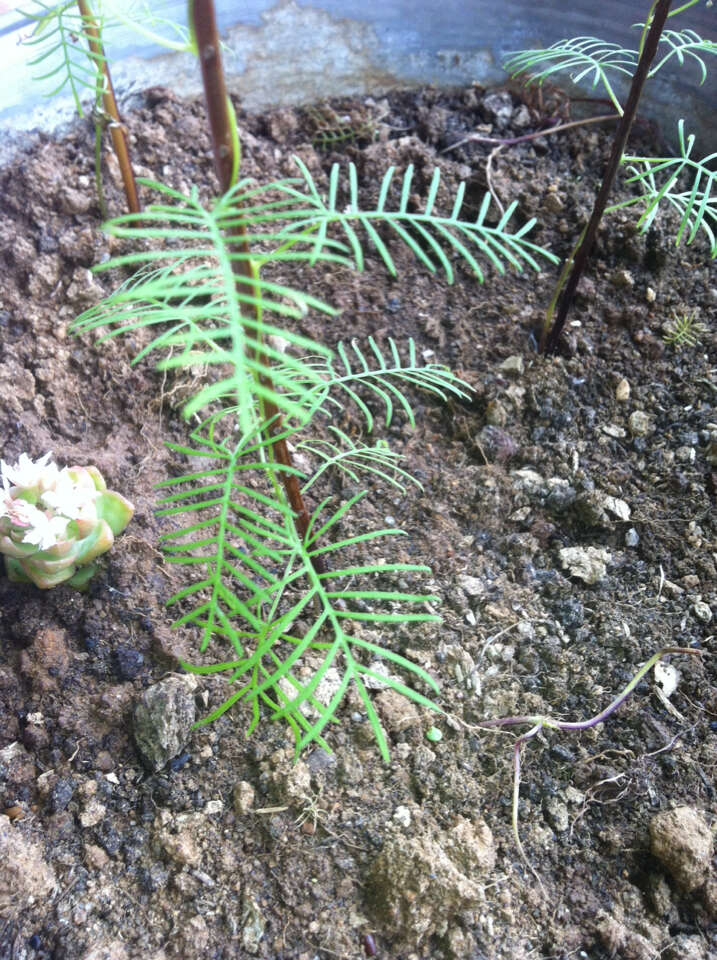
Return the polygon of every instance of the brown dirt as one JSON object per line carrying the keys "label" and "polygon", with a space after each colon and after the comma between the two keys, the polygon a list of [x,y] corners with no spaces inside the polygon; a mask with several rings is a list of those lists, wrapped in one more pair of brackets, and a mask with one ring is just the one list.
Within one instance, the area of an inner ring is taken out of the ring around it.
{"label": "brown dirt", "polygon": [[[409,534],[395,557],[430,563],[434,572],[426,587],[442,598],[443,625],[400,630],[386,641],[437,676],[447,717],[434,717],[382,692],[377,697],[393,753],[383,765],[356,702],[347,701],[330,736],[333,756],[314,749],[294,767],[288,730],[267,724],[247,742],[242,710],[192,733],[181,756],[158,774],[144,771],[131,735],[131,707],[143,690],[196,653],[196,636],[171,629],[164,603],[180,583],[177,570],[162,565],[153,484],[187,467],[163,442],[187,437],[177,406],[182,384],[131,362],[134,344],[121,338],[99,347],[67,334],[71,319],[109,289],[110,278],[87,273],[117,246],[101,233],[93,191],[91,129],[80,125],[60,142],[46,139],[0,175],[2,268],[0,433],[4,460],[52,451],[58,463],[93,463],[138,509],[85,595],[61,588],[44,593],[0,579],[0,806],[11,817],[20,868],[6,874],[15,891],[0,923],[0,958],[28,958],[357,958],[375,953],[383,959],[717,958],[717,881],[714,874],[688,895],[651,851],[650,824],[657,813],[683,804],[709,825],[716,819],[717,678],[711,657],[676,660],[682,681],[666,705],[649,676],[609,722],[577,736],[547,732],[526,749],[520,805],[521,840],[542,887],[519,857],[510,827],[512,735],[480,731],[475,721],[518,712],[588,718],[603,708],[653,652],[669,643],[712,651],[717,607],[715,497],[715,278],[705,242],[673,248],[675,221],[667,215],[644,237],[625,214],[606,221],[574,311],[563,357],[545,360],[535,353],[534,337],[556,273],[491,275],[481,287],[460,268],[453,287],[396,250],[399,279],[393,282],[373,256],[363,276],[335,268],[291,276],[343,311],[335,322],[309,315],[302,331],[332,343],[344,337],[413,338],[475,387],[473,402],[446,404],[417,396],[418,429],[399,423],[384,431],[423,485],[423,493],[404,497],[374,486],[352,528],[382,525],[389,515]],[[432,91],[333,106],[354,134],[326,143],[329,111],[240,115],[245,175],[268,179],[293,174],[291,154],[299,154],[323,184],[331,162],[356,162],[364,195],[371,197],[385,168],[415,166],[414,192],[422,197],[436,162],[444,172],[446,202],[462,178],[476,207],[485,189],[486,145],[441,152],[478,126],[506,136],[534,129],[542,117],[515,97],[503,129],[479,87],[449,94]],[[512,148],[494,159],[493,185],[501,197],[541,223],[533,237],[563,257],[586,218],[610,144],[607,132],[587,127]],[[138,169],[177,188],[216,189],[201,104],[184,104],[156,89],[126,118]],[[559,550],[572,546],[604,548],[611,555],[605,578],[590,587],[562,569]],[[671,313],[695,309],[704,327],[700,346],[678,350],[662,341]],[[201,680],[198,710],[220,702],[222,683]],[[632,512],[628,522],[603,509],[606,495],[624,500]],[[112,211],[122,210],[116,170],[110,159],[108,192]],[[644,411],[649,432],[633,437],[629,417]],[[525,372],[512,376],[500,364],[522,356]],[[331,489],[344,498],[356,487],[337,476]],[[444,733],[438,744],[424,738],[432,722]],[[615,395],[622,378],[631,386],[626,402]]]}

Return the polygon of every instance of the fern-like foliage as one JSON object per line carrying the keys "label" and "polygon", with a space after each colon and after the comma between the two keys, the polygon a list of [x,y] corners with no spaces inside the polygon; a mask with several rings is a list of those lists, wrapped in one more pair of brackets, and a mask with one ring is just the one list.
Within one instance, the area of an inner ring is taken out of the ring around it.
{"label": "fern-like foliage", "polygon": [[637,51],[626,49],[617,44],[606,42],[594,37],[579,37],[561,40],[544,49],[535,49],[513,52],[503,66],[512,77],[528,73],[527,84],[536,83],[540,84],[557,73],[567,73],[577,85],[587,78],[595,89],[601,83],[612,103],[622,112],[619,102],[610,81],[611,71],[631,77],[637,64]]}
{"label": "fern-like foliage", "polygon": [[306,493],[322,476],[327,470],[334,468],[344,472],[353,482],[358,482],[362,474],[381,480],[403,493],[406,493],[406,484],[413,483],[420,488],[421,484],[407,471],[399,466],[402,456],[394,451],[383,441],[378,441],[372,446],[353,439],[334,425],[328,424],[329,438],[324,439],[318,438],[300,442],[298,449],[317,458],[322,463],[312,474],[302,488],[302,493]]}
{"label": "fern-like foliage", "polygon": [[673,56],[681,67],[688,61],[696,62],[701,74],[700,84],[705,82],[707,75],[707,67],[702,55],[706,54],[713,55],[717,54],[717,43],[702,38],[693,30],[687,29],[680,31],[664,30],[660,39],[660,46],[669,48],[663,54],[658,46],[658,57],[648,73],[651,77],[660,70]]}
{"label": "fern-like foliage", "polygon": [[680,120],[678,127],[680,153],[678,157],[658,158],[625,156],[622,161],[628,164],[631,174],[626,183],[637,183],[642,191],[641,195],[608,208],[611,211],[634,205],[645,206],[637,227],[645,232],[652,224],[662,203],[666,203],[680,214],[680,223],[674,244],[679,245],[683,240],[688,244],[692,243],[700,230],[708,237],[712,259],[717,257],[717,173],[714,169],[717,152],[699,160],[694,160],[690,157],[695,141],[694,135],[685,136],[684,120]]}
{"label": "fern-like foliage", "polygon": [[[638,63],[640,54],[638,49],[631,49],[593,37],[578,37],[558,41],[547,48],[518,51],[511,54],[503,67],[512,77],[527,74],[526,84],[541,83],[558,73],[566,73],[574,83],[590,82],[594,89],[600,84],[620,115],[623,111],[611,81],[619,74],[632,78]],[[663,30],[658,47],[658,55],[649,70],[648,77],[652,77],[673,58],[682,66],[689,61],[698,63],[703,83],[706,77],[707,69],[703,56],[717,54],[717,43],[701,38],[694,30],[686,29],[681,31]],[[633,25],[644,30],[645,24]]]}
{"label": "fern-like foliage", "polygon": [[[467,399],[471,389],[440,364],[419,362],[414,339],[408,339],[406,359],[402,358],[398,345],[392,338],[388,338],[388,351],[381,349],[373,337],[368,337],[368,352],[355,339],[348,345],[340,342],[333,357],[310,357],[304,361],[307,373],[306,380],[299,379],[289,393],[305,391],[303,403],[308,401],[312,411],[321,412],[329,417],[344,408],[346,402],[352,403],[364,417],[366,429],[370,432],[374,429],[375,418],[369,403],[373,400],[383,408],[385,425],[390,427],[396,408],[403,412],[411,426],[415,426],[415,419],[410,397],[404,388],[408,386],[436,394],[444,402],[452,396],[456,399]],[[293,371],[287,371],[290,378]]]}
{"label": "fern-like foliage", "polygon": [[[32,34],[23,42],[29,47],[36,48],[34,55],[29,62],[30,66],[44,65],[46,72],[37,75],[34,79],[52,85],[45,95],[50,98],[69,90],[79,116],[83,116],[82,96],[90,96],[96,100],[98,80],[104,58],[89,49],[84,33],[84,19],[78,9],[74,0],[70,0],[54,7],[40,0],[34,0],[33,9],[21,11],[35,24]],[[102,32],[106,25],[103,18],[98,14],[96,23]]]}
{"label": "fern-like foliage", "polygon": [[[465,184],[460,184],[449,215],[437,214],[434,209],[441,181],[440,168],[434,170],[423,210],[410,210],[414,170],[411,164],[397,183],[395,167],[389,168],[381,182],[375,208],[363,209],[358,194],[358,178],[354,163],[349,164],[346,196],[340,197],[340,167],[332,166],[327,197],[320,193],[308,168],[299,158],[294,158],[302,175],[302,181],[286,181],[263,188],[255,193],[278,190],[284,199],[252,204],[250,199],[241,214],[248,229],[262,223],[291,220],[282,240],[287,244],[296,243],[307,247],[311,263],[328,253],[335,255],[338,250],[361,271],[364,266],[364,248],[357,230],[358,226],[393,277],[397,270],[388,246],[376,227],[383,224],[431,273],[441,269],[450,284],[455,277],[450,257],[461,259],[481,283],[485,272],[478,261],[487,261],[502,275],[508,263],[520,272],[525,264],[539,272],[538,257],[557,262],[550,252],[526,239],[536,222],[534,217],[513,232],[510,225],[518,203],[513,202],[495,224],[490,222],[490,194],[486,193],[475,220],[460,219],[465,197]],[[328,232],[332,225],[340,227],[344,240],[339,246],[329,239]],[[396,204],[389,203],[395,194]]]}
{"label": "fern-like foliage", "polygon": [[[421,564],[373,562],[362,554],[368,545],[402,533],[396,529],[352,530],[351,510],[365,496],[361,492],[333,510],[324,499],[301,530],[282,482],[301,484],[314,495],[330,469],[342,469],[355,481],[363,474],[402,489],[411,477],[381,442],[370,446],[331,425],[331,417],[350,403],[372,430],[377,407],[388,425],[399,411],[413,424],[412,390],[426,391],[442,399],[466,397],[469,388],[441,365],[422,363],[413,340],[401,349],[394,341],[341,344],[333,351],[286,327],[312,309],[331,316],[333,309],[314,296],[270,280],[270,265],[327,263],[362,269],[365,262],[362,240],[368,242],[392,274],[397,270],[382,230],[396,238],[428,268],[454,278],[453,260],[460,258],[481,280],[480,256],[502,272],[506,265],[539,267],[537,258],[555,259],[525,238],[533,221],[514,231],[509,228],[512,209],[491,226],[485,201],[476,220],[461,220],[462,189],[447,217],[434,211],[441,175],[434,174],[422,212],[410,210],[411,171],[399,180],[394,202],[392,171],[382,181],[375,209],[360,209],[355,168],[350,166],[346,197],[340,202],[339,168],[330,173],[327,198],[321,195],[306,166],[299,165],[303,177],[258,187],[243,180],[211,205],[202,204],[196,190],[187,197],[160,184],[150,184],[161,200],[138,215],[120,216],[107,226],[114,235],[134,240],[140,248],[97,269],[129,268],[136,272],[109,297],[77,318],[74,331],[101,331],[100,341],[131,331],[143,345],[136,360],[155,354],[159,370],[205,367],[209,375],[183,408],[186,416],[205,415],[187,446],[172,446],[178,455],[201,461],[199,469],[166,482],[159,513],[176,526],[162,536],[169,561],[199,571],[199,577],[176,593],[169,603],[182,606],[176,623],[200,629],[203,650],[229,644],[233,656],[213,665],[188,668],[201,673],[227,673],[233,691],[211,720],[239,701],[250,704],[253,730],[263,709],[293,727],[299,750],[322,737],[346,692],[355,689],[385,757],[386,740],[368,690],[386,685],[429,707],[425,692],[437,688],[429,675],[364,628],[437,621],[431,596],[395,588],[394,580],[427,571]],[[309,478],[275,452],[283,439],[305,447],[320,464]],[[410,686],[395,675],[396,668],[407,672],[415,682]]]}
{"label": "fern-like foliage", "polygon": [[[338,529],[363,494],[359,494],[322,520],[326,500],[315,511],[308,536],[302,540],[276,482],[273,492],[261,493],[245,474],[267,468],[268,443],[244,436],[239,441],[215,439],[216,417],[192,433],[193,447],[171,446],[176,451],[214,465],[164,483],[174,491],[160,501],[160,514],[183,521],[183,525],[162,537],[169,562],[202,568],[204,576],[174,595],[168,603],[189,606],[175,624],[193,624],[201,628],[203,650],[217,637],[231,642],[235,655],[231,660],[209,666],[184,666],[198,674],[227,673],[235,692],[203,722],[210,722],[241,700],[250,705],[252,717],[247,735],[258,725],[261,706],[268,707],[274,719],[287,721],[296,735],[298,752],[314,740],[323,743],[322,733],[351,685],[358,692],[384,757],[389,756],[385,737],[366,684],[392,688],[424,706],[436,707],[424,694],[400,681],[392,671],[400,667],[435,691],[436,683],[422,668],[394,651],[346,628],[354,621],[383,624],[440,620],[427,606],[437,598],[374,585],[373,580],[428,572],[425,566],[403,563],[383,564],[351,562],[341,566],[342,553],[359,550],[367,542],[401,534],[400,530],[388,529],[350,534],[327,544],[329,534]],[[337,558],[330,573],[316,573],[315,558]],[[268,473],[290,469],[274,464]]]}

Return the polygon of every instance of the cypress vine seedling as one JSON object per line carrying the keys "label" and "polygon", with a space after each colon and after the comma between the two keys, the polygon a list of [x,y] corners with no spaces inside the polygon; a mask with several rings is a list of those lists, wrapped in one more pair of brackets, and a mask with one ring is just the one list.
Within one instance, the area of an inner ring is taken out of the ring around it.
{"label": "cypress vine seedling", "polygon": [[[360,470],[400,485],[409,479],[384,446],[351,440],[330,422],[334,413],[351,403],[371,430],[377,404],[389,425],[398,411],[414,422],[409,390],[420,388],[442,398],[467,396],[468,387],[441,365],[420,362],[415,343],[341,343],[335,351],[296,332],[292,325],[310,309],[331,317],[336,311],[312,294],[270,280],[271,265],[319,263],[364,269],[366,240],[393,276],[398,271],[385,236],[392,233],[429,271],[442,271],[450,283],[459,260],[482,282],[486,262],[499,272],[556,258],[527,239],[534,220],[514,230],[511,225],[515,204],[491,224],[488,194],[474,220],[461,219],[464,191],[461,187],[449,214],[435,211],[441,172],[435,170],[423,210],[408,209],[413,189],[411,167],[400,178],[390,168],[379,185],[377,204],[362,206],[356,168],[350,164],[345,187],[338,166],[332,167],[325,196],[300,159],[297,177],[261,186],[240,177],[240,146],[234,111],[225,89],[212,0],[190,3],[191,34],[201,66],[221,197],[205,206],[194,188],[187,197],[161,184],[148,184],[162,199],[141,214],[118,217],[107,226],[111,234],[152,246],[114,259],[100,269],[123,267],[138,271],[113,294],[76,320],[76,332],[107,328],[104,338],[145,328],[157,333],[136,359],[158,352],[162,371],[206,365],[208,379],[186,404],[184,414],[204,418],[185,445],[170,445],[177,453],[198,460],[198,470],[166,481],[159,512],[176,526],[162,536],[169,561],[202,573],[170,599],[181,611],[176,623],[200,628],[202,652],[218,642],[232,651],[217,664],[186,667],[200,674],[226,673],[232,692],[207,722],[242,701],[251,707],[250,733],[264,712],[292,727],[299,751],[315,741],[325,746],[324,731],[351,685],[359,697],[384,757],[388,756],[387,742],[369,693],[370,686],[388,686],[420,704],[437,709],[429,696],[399,679],[393,671],[403,670],[429,693],[438,689],[431,675],[391,648],[383,633],[389,626],[438,621],[435,596],[411,592],[404,580],[429,571],[421,564],[385,561],[383,541],[402,533],[392,527],[345,532],[352,511],[367,495],[365,491],[334,507],[326,497],[312,508],[304,498],[318,487],[329,465],[357,477]],[[313,476],[303,476],[290,452],[303,438],[320,465]],[[382,552],[375,558],[363,552],[374,543]],[[382,633],[362,633],[361,625]]]}
{"label": "cypress vine seedling", "polygon": [[[717,54],[717,43],[702,38],[690,28],[680,31],[664,29],[668,18],[680,14],[701,0],[689,0],[670,12],[671,0],[654,0],[642,29],[639,49],[632,50],[591,37],[562,40],[546,49],[521,51],[512,55],[504,67],[514,76],[528,73],[528,83],[541,83],[561,70],[567,72],[576,83],[591,77],[594,87],[600,84],[620,116],[611,154],[592,213],[561,273],[547,311],[541,337],[541,348],[551,353],[556,347],[581,276],[585,269],[603,215],[636,204],[644,208],[637,227],[644,232],[650,227],[663,200],[677,210],[681,217],[675,243],[692,242],[700,229],[709,237],[712,258],[717,257],[717,197],[714,193],[717,175],[712,169],[717,153],[697,161],[690,159],[695,136],[685,137],[684,121],[680,119],[678,129],[680,156],[655,158],[628,156],[624,152],[645,82],[670,62],[698,64],[702,83],[708,74],[704,56]],[[638,196],[611,206],[606,205],[620,165],[627,165],[631,175],[626,182],[637,184],[642,191]],[[612,79],[619,74],[631,77],[632,82],[624,110],[613,88]]]}

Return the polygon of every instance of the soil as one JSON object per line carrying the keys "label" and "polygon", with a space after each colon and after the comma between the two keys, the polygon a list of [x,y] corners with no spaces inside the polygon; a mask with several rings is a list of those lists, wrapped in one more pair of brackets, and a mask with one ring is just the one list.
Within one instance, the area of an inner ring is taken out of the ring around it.
{"label": "soil", "polygon": [[[295,764],[289,728],[265,723],[247,740],[248,715],[241,708],[187,734],[180,752],[159,772],[144,768],[133,737],[133,706],[148,688],[181,671],[177,658],[199,661],[197,635],[171,626],[165,602],[184,583],[182,570],[163,564],[158,539],[169,522],[155,515],[156,483],[187,470],[187,460],[163,444],[186,441],[181,379],[130,363],[137,345],[122,337],[100,346],[67,332],[73,317],[107,293],[118,278],[88,270],[119,248],[101,232],[94,190],[92,129],[81,123],[60,141],[44,138],[0,175],[2,258],[0,437],[5,461],[52,452],[58,464],[96,464],[112,487],[136,502],[136,514],[84,594],[61,587],[44,592],[0,578],[0,859],[0,955],[3,959],[360,958],[491,960],[546,958],[717,958],[717,895],[710,832],[716,821],[717,679],[712,652],[717,611],[715,278],[705,238],[674,247],[678,219],[667,212],[642,236],[627,212],[604,221],[559,357],[538,356],[535,338],[557,271],[488,273],[482,286],[459,264],[453,286],[393,246],[398,280],[370,253],[363,275],[328,266],[292,278],[342,310],[334,321],[308,315],[300,331],[332,344],[343,338],[414,339],[425,357],[448,365],[475,388],[470,401],[445,403],[416,393],[417,426],[378,427],[424,487],[404,495],[374,484],[347,531],[396,524],[407,532],[394,557],[432,566],[423,588],[440,598],[443,622],[384,632],[382,642],[421,664],[441,683],[440,716],[383,691],[374,694],[392,752],[383,764],[358,700],[348,697],[328,738],[333,754],[313,748]],[[448,93],[431,90],[248,117],[239,110],[244,175],[264,180],[293,175],[292,155],[299,155],[324,187],[331,163],[355,162],[363,195],[371,199],[386,167],[414,165],[413,193],[424,198],[436,163],[445,178],[437,201],[448,206],[460,180],[467,180],[467,206],[481,203],[490,144],[454,145],[473,131],[506,138],[537,130],[562,102],[525,103],[514,93],[473,88]],[[610,126],[579,128],[513,146],[492,158],[492,186],[505,205],[517,199],[520,218],[537,217],[533,239],[565,257],[588,214],[610,147]],[[196,183],[205,198],[216,189],[202,103],[181,103],[168,90],[154,89],[125,115],[138,171],[184,191]],[[477,721],[519,713],[585,720],[603,709],[653,653],[667,645],[695,648],[703,656],[673,656],[677,687],[663,692],[650,672],[609,721],[577,734],[544,730],[524,750],[518,825],[530,867],[522,860],[511,829],[513,738],[527,729],[483,730]],[[694,311],[702,326],[696,347],[664,342],[673,315]],[[560,551],[572,546],[600,559],[594,584],[571,574]],[[201,717],[224,698],[223,680],[203,677],[191,693]],[[109,212],[122,211],[118,172],[106,158]],[[339,474],[319,494],[346,498],[359,488]],[[638,124],[630,147],[651,150],[649,127]],[[361,422],[347,410],[341,426],[360,436]]]}

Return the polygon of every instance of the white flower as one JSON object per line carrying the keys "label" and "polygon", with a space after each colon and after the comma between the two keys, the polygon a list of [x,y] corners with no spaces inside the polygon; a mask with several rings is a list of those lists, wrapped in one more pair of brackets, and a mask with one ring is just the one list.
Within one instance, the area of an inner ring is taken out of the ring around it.
{"label": "white flower", "polygon": [[57,473],[57,468],[55,464],[50,462],[51,452],[36,461],[32,461],[25,453],[21,454],[18,463],[13,466],[8,465],[5,461],[0,460],[0,472],[2,476],[3,487],[7,492],[9,483],[22,488],[35,487],[45,472]]}
{"label": "white flower", "polygon": [[50,518],[40,511],[36,511],[38,515],[34,518],[32,527],[24,536],[22,542],[35,545],[41,550],[45,550],[56,545],[58,541],[64,538],[68,522],[67,518],[58,516]]}
{"label": "white flower", "polygon": [[55,513],[74,520],[86,517],[92,509],[99,491],[94,486],[91,482],[78,482],[72,478],[68,470],[65,468],[57,474],[53,489],[45,490],[41,495],[41,499],[44,505],[52,509]]}

